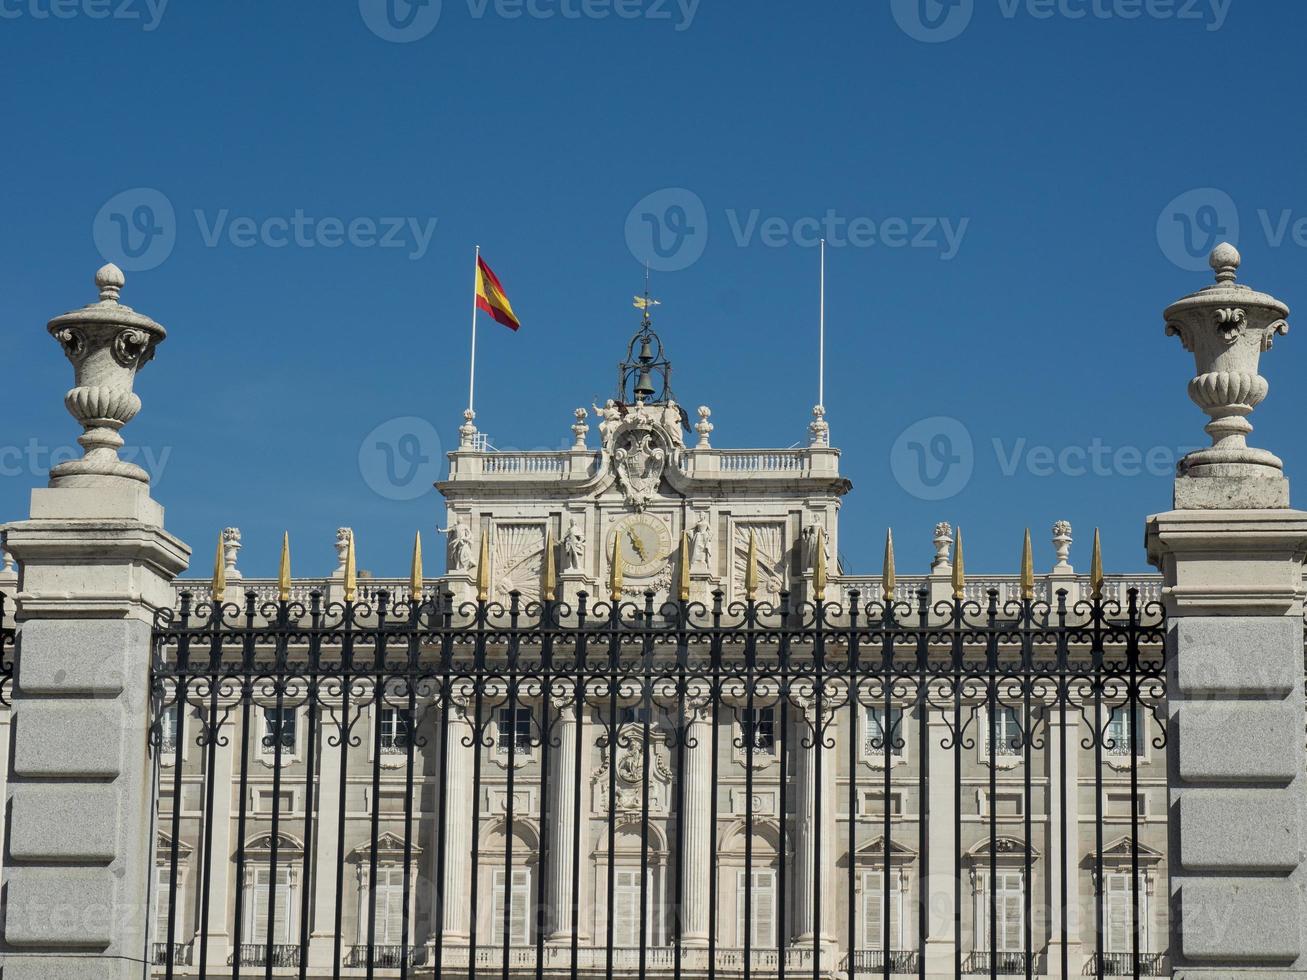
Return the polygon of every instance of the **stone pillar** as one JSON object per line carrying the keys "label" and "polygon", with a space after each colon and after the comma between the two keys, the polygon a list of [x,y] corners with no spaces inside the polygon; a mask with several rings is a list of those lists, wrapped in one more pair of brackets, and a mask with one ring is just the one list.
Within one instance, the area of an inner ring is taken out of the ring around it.
{"label": "stone pillar", "polygon": [[152,759],[149,752],[151,627],[155,610],[174,605],[172,581],[187,565],[189,549],[163,529],[163,509],[150,498],[146,472],[118,458],[119,430],[141,407],[132,390],[135,372],[149,360],[166,332],[156,322],[117,303],[124,276],[115,266],[106,266],[96,275],[100,301],[51,321],[49,328],[75,367],[76,382],[64,403],[85,430],[79,440],[86,455],[52,468],[49,488],[33,490],[30,519],[7,527],[7,544],[21,568],[16,613],[22,653],[15,680],[9,779],[2,960],[5,980],[139,978],[148,972],[151,887],[154,867]]}
{"label": "stone pillar", "polygon": [[[1063,909],[1061,895],[1063,878],[1067,883],[1066,929],[1066,949],[1070,973],[1079,975],[1083,956],[1080,927],[1083,916],[1080,904],[1079,823],[1079,764],[1082,736],[1080,710],[1073,704],[1067,704],[1065,716],[1065,737],[1059,708],[1052,704],[1048,710],[1047,768],[1048,774],[1048,817],[1045,853],[1047,857],[1046,893],[1045,900],[1049,909],[1049,945],[1047,955],[1047,970],[1050,975],[1059,975],[1061,970]],[[1066,827],[1065,850],[1062,841],[1063,805],[1063,786],[1065,786]],[[1065,744],[1065,765],[1063,765],[1063,744]]]}
{"label": "stone pillar", "polygon": [[[309,952],[309,966],[330,971],[335,961],[335,900],[339,863],[339,822],[342,818],[340,788],[341,753],[346,743],[335,746],[328,744],[334,734],[339,739],[340,730],[332,713],[324,709],[320,714],[317,753],[319,765],[316,787],[317,805],[314,821],[313,862],[314,869],[312,917]],[[350,713],[357,712],[360,708],[353,706]],[[337,717],[341,709],[337,706]]]}
{"label": "stone pillar", "polygon": [[[465,743],[473,740],[471,705],[456,692],[449,708],[450,715],[446,731],[448,740],[443,804],[445,809],[446,830],[443,845],[444,857],[443,920],[438,927],[447,945],[466,944],[470,937],[471,910],[468,901],[471,885],[471,850],[473,809],[480,805],[473,795],[474,746]],[[436,879],[439,848],[432,848],[432,880]]]}
{"label": "stone pillar", "polygon": [[681,870],[682,898],[683,945],[690,947],[707,947],[709,939],[711,908],[709,902],[709,872],[714,837],[711,798],[712,707],[708,698],[687,698],[686,710],[689,740],[684,751],[684,767],[685,781],[680,818],[680,833],[684,835]]}
{"label": "stone pillar", "polygon": [[951,714],[947,719],[941,710],[928,709],[929,777],[926,788],[930,814],[928,830],[929,852],[925,869],[924,893],[928,898],[928,934],[926,946],[927,972],[931,974],[950,974],[954,971],[956,938],[954,933],[955,879],[954,857],[955,853],[954,830],[957,817],[954,795],[956,767],[952,745]]}
{"label": "stone pillar", "polygon": [[[234,944],[231,936],[233,908],[228,905],[234,882],[234,857],[233,838],[235,831],[233,802],[237,787],[234,778],[236,771],[235,758],[240,740],[247,735],[241,730],[239,710],[233,710],[219,732],[220,740],[214,747],[214,766],[212,771],[214,808],[211,817],[213,831],[211,845],[213,857],[210,862],[210,900],[206,966],[211,969],[225,964]],[[198,965],[200,951],[196,949],[193,962]],[[196,877],[196,888],[200,887],[203,878]],[[219,718],[226,708],[219,706]]]}
{"label": "stone pillar", "polygon": [[[819,724],[815,703],[801,705],[801,716],[795,727],[796,763],[796,820],[793,903],[796,945],[834,945],[833,931],[829,925],[835,920],[834,894],[838,871],[835,862],[837,835],[836,775],[838,752],[824,744],[822,740],[832,740],[834,735],[829,708],[823,705],[824,725]],[[820,896],[820,910],[814,907],[814,893]],[[819,875],[820,891],[814,890]]]}
{"label": "stone pillar", "polygon": [[[546,900],[549,904],[551,930],[546,939],[552,944],[569,945],[579,922],[573,920],[573,868],[576,858],[573,831],[579,817],[576,806],[575,789],[579,777],[577,766],[578,714],[575,699],[555,697],[554,707],[557,712],[557,727],[558,745],[550,749],[550,777],[549,861]],[[576,919],[580,919],[582,914],[580,894],[578,887]],[[579,870],[581,880],[586,875],[583,865]]]}
{"label": "stone pillar", "polygon": [[1236,284],[1237,250],[1222,244],[1211,255],[1218,283],[1176,302],[1166,312],[1167,328],[1194,353],[1198,373],[1189,384],[1190,395],[1209,416],[1213,447],[1190,454],[1180,464],[1173,511],[1148,518],[1148,559],[1162,570],[1167,622],[1169,845],[1171,954],[1176,977],[1307,976],[1303,931],[1307,918],[1304,828],[1307,823],[1307,776],[1304,772],[1303,561],[1307,554],[1307,514],[1288,509],[1289,489],[1279,460],[1266,451],[1246,447],[1247,416],[1266,395],[1268,385],[1258,374],[1259,357],[1286,328],[1287,308],[1275,298]]}

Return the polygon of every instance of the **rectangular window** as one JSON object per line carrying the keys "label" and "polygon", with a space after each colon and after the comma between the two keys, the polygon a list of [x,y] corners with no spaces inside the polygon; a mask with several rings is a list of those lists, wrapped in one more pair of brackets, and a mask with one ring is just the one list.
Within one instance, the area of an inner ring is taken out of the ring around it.
{"label": "rectangular window", "polygon": [[528,707],[499,709],[497,717],[497,751],[502,754],[508,754],[511,746],[514,752],[521,754],[529,754],[531,749],[531,712]]}
{"label": "rectangular window", "polygon": [[[530,930],[529,913],[531,890],[529,869],[512,869],[511,888],[506,889],[506,873],[502,868],[494,871],[492,895],[492,933],[495,945],[519,947],[530,945]],[[504,913],[506,896],[509,902],[508,942],[505,942]]]}
{"label": "rectangular window", "polygon": [[[753,871],[750,875],[752,895],[747,904],[750,918],[748,932],[750,947],[756,949],[776,946],[775,914],[776,906],[776,873],[769,869]],[[745,872],[740,870],[737,874],[737,940],[742,947],[745,939],[745,915],[746,911]]]}
{"label": "rectangular window", "polygon": [[641,927],[640,873],[638,869],[626,869],[618,868],[614,870],[613,940],[614,946],[622,948],[638,948],[642,943],[641,937],[642,931],[645,938],[643,942],[648,943],[652,933],[652,922],[656,908],[652,871],[648,871],[646,895],[646,915],[643,920],[643,931]]}
{"label": "rectangular window", "polygon": [[[1000,706],[993,716],[992,737],[997,744],[997,756],[1002,757],[1023,756],[1024,745],[1021,733],[1021,725],[1015,708]],[[990,741],[991,735],[989,720],[986,718],[985,739],[987,757],[993,754],[993,746]]]}
{"label": "rectangular window", "polygon": [[162,711],[159,717],[160,739],[160,752],[165,756],[174,755],[177,749],[179,732],[179,720],[178,705],[174,704]]}
{"label": "rectangular window", "polygon": [[770,755],[775,752],[775,729],[774,710],[771,706],[759,709],[744,709],[742,713],[741,727],[743,740],[746,750],[751,746],[754,752]]}
{"label": "rectangular window", "polygon": [[297,745],[297,712],[295,708],[284,707],[280,709],[266,706],[263,710],[264,718],[264,731],[261,743],[262,751],[266,754],[275,754],[279,744],[283,754],[295,754]]}
{"label": "rectangular window", "polygon": [[873,706],[866,709],[863,749],[866,756],[882,756],[886,753],[887,741],[889,754],[902,759],[906,744],[902,710],[898,708],[890,708],[888,731],[884,722],[885,712],[883,706]]}
{"label": "rectangular window", "polygon": [[391,754],[406,755],[409,737],[409,712],[395,707],[383,706],[380,713],[380,748],[383,755]]}
{"label": "rectangular window", "polygon": [[997,945],[992,944],[989,937],[991,908],[990,903],[990,889],[986,886],[978,892],[975,914],[978,925],[975,931],[981,940],[981,950],[993,952],[1024,952],[1024,933],[1023,874],[1019,872],[999,872],[997,878],[996,908],[997,912]]}
{"label": "rectangular window", "polygon": [[[165,855],[163,864],[156,866],[156,886],[153,900],[154,904],[154,942],[164,944],[168,942],[169,917],[170,863]],[[177,921],[175,928],[175,942],[180,944],[184,941],[182,923],[185,905],[183,891],[179,880],[177,888],[174,915]]]}
{"label": "rectangular window", "polygon": [[[1130,874],[1126,873],[1105,873],[1104,945],[1106,953],[1125,954],[1133,953],[1133,898]],[[1145,878],[1141,874],[1139,882],[1140,953],[1149,953],[1149,939],[1147,901]]]}
{"label": "rectangular window", "polygon": [[296,932],[292,918],[297,906],[291,885],[290,868],[279,867],[276,872],[274,890],[272,869],[258,866],[253,873],[253,886],[246,895],[247,909],[244,942],[248,944],[266,944],[271,926],[272,942],[277,945],[288,945],[294,943]]}
{"label": "rectangular window", "polygon": [[[862,875],[862,942],[865,949],[884,949],[884,874],[879,871],[864,871]],[[891,878],[889,931],[890,935],[890,951],[904,949],[902,932],[901,895],[895,881]]]}
{"label": "rectangular window", "polygon": [[1136,705],[1133,711],[1134,721],[1134,731],[1131,730],[1131,710],[1125,705],[1112,707],[1106,729],[1106,735],[1103,747],[1104,754],[1113,757],[1130,757],[1132,753],[1137,757],[1143,757],[1147,743],[1143,708]]}
{"label": "rectangular window", "polygon": [[[402,867],[379,867],[377,871],[375,920],[375,946],[408,946],[403,927],[403,901],[404,895]],[[367,889],[368,879],[365,875],[364,889],[360,894],[359,932],[358,943],[362,945],[368,942],[367,920],[370,901]],[[413,909],[410,907],[410,923],[413,918]]]}

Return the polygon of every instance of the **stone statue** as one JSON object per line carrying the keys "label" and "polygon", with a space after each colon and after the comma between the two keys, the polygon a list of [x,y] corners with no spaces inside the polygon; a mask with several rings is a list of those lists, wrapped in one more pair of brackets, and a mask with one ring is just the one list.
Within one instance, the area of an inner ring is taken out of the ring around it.
{"label": "stone statue", "polygon": [[829,569],[830,562],[830,537],[824,533],[824,527],[820,524],[814,523],[804,527],[801,533],[802,548],[805,567],[814,569],[816,562],[818,536],[822,541],[822,550]]}
{"label": "stone statue", "polygon": [[562,540],[562,571],[581,569],[584,562],[585,556],[585,537],[576,520],[572,519]]}
{"label": "stone statue", "polygon": [[599,427],[600,441],[602,445],[607,445],[612,434],[618,426],[626,413],[625,409],[617,405],[615,401],[609,398],[603,407],[596,406],[592,403],[593,412],[600,420]]}
{"label": "stone statue", "polygon": [[710,570],[712,557],[711,530],[707,515],[702,513],[697,516],[697,520],[689,534],[690,552],[690,565],[693,570]]}
{"label": "stone statue", "polygon": [[222,534],[224,557],[225,575],[228,580],[238,579],[242,578],[242,574],[237,568],[237,562],[238,554],[242,547],[240,528],[232,527],[223,528]]}
{"label": "stone statue", "polygon": [[438,530],[449,535],[447,545],[447,562],[449,572],[462,572],[472,570],[474,566],[472,534],[470,528],[462,523],[456,514],[452,514],[449,527]]}

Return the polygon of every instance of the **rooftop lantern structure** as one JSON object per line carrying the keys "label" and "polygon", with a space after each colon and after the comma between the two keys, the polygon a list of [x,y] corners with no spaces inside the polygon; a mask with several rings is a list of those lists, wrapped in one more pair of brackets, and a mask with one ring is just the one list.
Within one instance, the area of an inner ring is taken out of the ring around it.
{"label": "rooftop lantern structure", "polygon": [[651,309],[660,302],[650,298],[646,288],[645,295],[635,298],[634,305],[642,313],[641,326],[629,343],[626,357],[619,366],[617,399],[626,404],[666,404],[673,399],[670,383],[671,362],[666,358],[661,340],[652,328]]}

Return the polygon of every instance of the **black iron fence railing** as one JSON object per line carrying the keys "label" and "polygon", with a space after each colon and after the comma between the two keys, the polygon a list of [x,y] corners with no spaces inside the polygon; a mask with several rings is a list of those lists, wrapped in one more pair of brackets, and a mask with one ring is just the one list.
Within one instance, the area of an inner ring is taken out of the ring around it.
{"label": "black iron fence railing", "polygon": [[13,614],[12,605],[4,593],[0,591],[0,706],[7,708],[11,705],[14,670],[14,662],[16,630],[9,622]]}
{"label": "black iron fence railing", "polygon": [[[369,602],[294,601],[192,604],[159,614],[154,633],[154,746],[159,766],[161,891],[156,942],[193,944],[193,968],[165,962],[159,975],[270,976],[274,966],[304,978],[383,970],[391,977],[628,977],[831,978],[843,972],[926,975],[929,940],[936,972],[1070,976],[1082,972],[1069,947],[1143,949],[1166,930],[1163,613],[1155,603],[1090,599],[952,601],[868,602],[853,591],[844,602],[698,603],[525,601],[453,603],[450,595],[395,601],[383,589]],[[229,949],[224,936],[281,937]],[[1018,952],[989,955],[990,936]],[[1094,971],[1106,976],[1115,961],[1094,957]]]}

